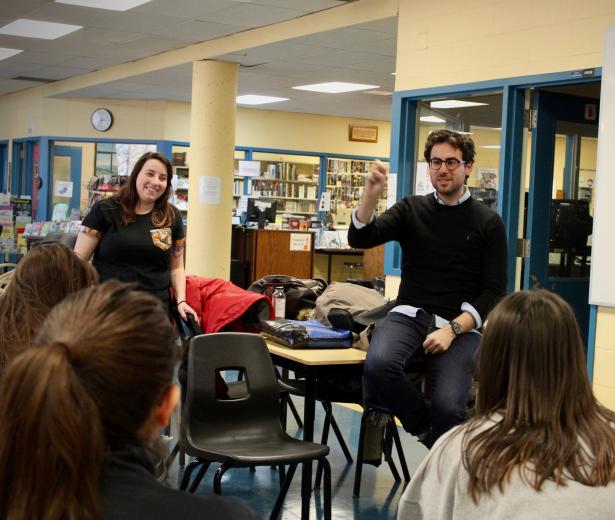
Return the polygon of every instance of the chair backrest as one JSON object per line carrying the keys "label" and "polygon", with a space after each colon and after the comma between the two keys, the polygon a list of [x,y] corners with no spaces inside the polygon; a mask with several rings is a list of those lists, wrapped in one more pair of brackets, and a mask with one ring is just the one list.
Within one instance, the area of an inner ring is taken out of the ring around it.
{"label": "chair backrest", "polygon": [[[281,435],[278,400],[279,390],[275,370],[264,339],[257,334],[226,332],[198,336],[192,339],[189,350],[187,392],[182,412],[181,431],[181,442],[192,444],[191,439],[205,436],[209,438],[220,436],[226,438],[235,436],[244,439],[261,434],[264,428],[275,435]],[[247,390],[246,395],[236,399],[222,398],[216,395],[216,372],[225,370],[243,370]]]}

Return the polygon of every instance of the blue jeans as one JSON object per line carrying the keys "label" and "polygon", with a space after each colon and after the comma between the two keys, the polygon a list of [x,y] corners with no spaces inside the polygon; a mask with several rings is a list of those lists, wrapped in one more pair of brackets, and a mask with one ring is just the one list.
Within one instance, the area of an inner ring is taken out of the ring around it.
{"label": "blue jeans", "polygon": [[[396,312],[390,312],[375,329],[371,339],[364,370],[365,380],[376,402],[390,410],[401,422],[405,430],[415,435],[422,433],[431,425],[434,441],[444,433],[467,418],[466,409],[474,366],[474,360],[480,340],[479,333],[466,333],[455,339],[448,350],[441,354],[425,354],[422,346],[433,316],[420,309],[415,318]],[[431,385],[431,406],[428,407],[415,385],[407,378],[406,368],[411,359],[426,355]]]}

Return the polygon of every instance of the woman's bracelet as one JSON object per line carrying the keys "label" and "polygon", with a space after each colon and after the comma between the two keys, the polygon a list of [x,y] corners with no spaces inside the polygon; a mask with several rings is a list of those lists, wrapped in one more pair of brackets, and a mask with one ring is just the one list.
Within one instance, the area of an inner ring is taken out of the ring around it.
{"label": "woman's bracelet", "polygon": [[182,301],[177,302],[176,307],[179,307],[180,304],[185,303],[186,303],[186,300],[182,300]]}

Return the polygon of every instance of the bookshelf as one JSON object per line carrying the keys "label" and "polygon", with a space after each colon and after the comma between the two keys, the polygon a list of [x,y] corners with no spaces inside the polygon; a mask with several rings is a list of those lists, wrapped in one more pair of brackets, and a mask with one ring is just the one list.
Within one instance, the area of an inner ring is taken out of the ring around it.
{"label": "bookshelf", "polygon": [[273,198],[277,200],[278,213],[288,213],[311,216],[316,215],[320,164],[320,156],[307,156],[287,154],[278,154],[262,152],[253,152],[252,160],[260,162],[260,175],[251,177],[248,188],[248,196],[256,198]]}
{"label": "bookshelf", "polygon": [[[348,158],[338,158],[329,156],[327,160],[326,181],[325,190],[331,192],[331,214],[334,224],[349,226],[351,219],[351,212],[359,203],[366,178],[373,161],[364,159]],[[376,209],[377,214],[383,212],[386,208],[386,189]]]}

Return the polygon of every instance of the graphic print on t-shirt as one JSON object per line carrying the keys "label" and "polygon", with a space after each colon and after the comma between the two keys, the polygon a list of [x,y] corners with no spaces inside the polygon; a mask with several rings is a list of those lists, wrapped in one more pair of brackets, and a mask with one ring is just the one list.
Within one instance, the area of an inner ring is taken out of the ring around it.
{"label": "graphic print on t-shirt", "polygon": [[152,229],[150,230],[152,241],[155,245],[161,249],[166,251],[171,247],[172,243],[172,235],[171,228],[161,228],[159,229]]}

